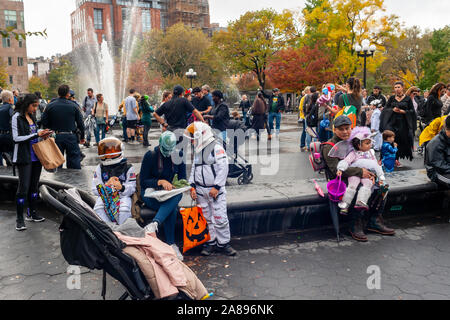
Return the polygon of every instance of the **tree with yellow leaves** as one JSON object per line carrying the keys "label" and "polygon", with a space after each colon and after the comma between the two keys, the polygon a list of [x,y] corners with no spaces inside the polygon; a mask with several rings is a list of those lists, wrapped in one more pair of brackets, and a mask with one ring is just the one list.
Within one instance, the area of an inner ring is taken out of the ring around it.
{"label": "tree with yellow leaves", "polygon": [[398,17],[394,15],[389,16],[384,14],[386,10],[383,0],[317,0],[315,1],[309,1],[309,6],[303,10],[302,23],[304,31],[304,35],[301,41],[309,46],[317,42],[317,40],[325,40],[323,49],[328,51],[332,54],[335,64],[343,73],[344,77],[353,76],[362,70],[362,63],[355,50],[355,45],[362,42],[366,38],[378,47],[373,59],[368,60],[368,68],[369,72],[374,72],[380,66],[384,59],[383,53],[385,44],[398,33],[400,25],[398,21]]}
{"label": "tree with yellow leaves", "polygon": [[1,60],[0,61],[0,87],[4,89],[8,88],[8,77],[9,77],[7,72],[6,69],[5,63]]}
{"label": "tree with yellow leaves", "polygon": [[214,46],[227,64],[229,71],[233,73],[242,73],[253,72],[256,76],[261,87],[265,89],[267,73],[266,73],[269,62],[273,55],[293,44],[298,37],[297,31],[295,27],[292,12],[286,10],[282,13],[278,13],[272,9],[263,9],[263,10],[248,12],[243,15],[237,20],[229,24],[227,31],[221,31],[214,34],[213,39]]}

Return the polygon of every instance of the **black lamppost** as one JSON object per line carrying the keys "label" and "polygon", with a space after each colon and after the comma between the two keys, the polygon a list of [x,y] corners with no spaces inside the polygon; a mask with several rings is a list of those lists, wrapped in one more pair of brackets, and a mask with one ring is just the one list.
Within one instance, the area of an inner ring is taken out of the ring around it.
{"label": "black lamppost", "polygon": [[364,59],[364,88],[368,89],[367,88],[367,58],[369,57],[373,57],[376,50],[376,46],[374,44],[370,45],[370,41],[366,39],[361,42],[361,46],[357,43],[354,48],[357,53],[358,57],[363,57]]}
{"label": "black lamppost", "polygon": [[190,79],[191,84],[190,88],[192,88],[193,82],[193,78],[194,80],[197,76],[197,72],[196,71],[195,73],[193,69],[189,69],[188,73],[187,71],[186,74],[187,78]]}

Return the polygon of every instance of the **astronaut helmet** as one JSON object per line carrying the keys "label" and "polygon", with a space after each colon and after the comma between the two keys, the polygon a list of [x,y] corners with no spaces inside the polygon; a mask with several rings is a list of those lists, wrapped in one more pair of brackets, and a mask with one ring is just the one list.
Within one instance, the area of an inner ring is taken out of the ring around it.
{"label": "astronaut helmet", "polygon": [[101,140],[98,144],[98,155],[103,165],[107,166],[112,165],[119,163],[123,160],[123,145],[121,141],[114,137],[110,137],[112,138],[108,138]]}
{"label": "astronaut helmet", "polygon": [[202,122],[194,122],[188,126],[185,133],[185,137],[190,138],[188,139],[193,140],[194,144],[195,152],[199,153],[211,143],[215,140],[214,134],[210,126]]}

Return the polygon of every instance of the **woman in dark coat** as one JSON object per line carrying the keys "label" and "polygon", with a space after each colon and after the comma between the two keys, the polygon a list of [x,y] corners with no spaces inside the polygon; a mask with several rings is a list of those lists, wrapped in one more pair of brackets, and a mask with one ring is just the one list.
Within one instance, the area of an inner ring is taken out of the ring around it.
{"label": "woman in dark coat", "polygon": [[434,85],[430,91],[425,107],[425,122],[427,125],[437,118],[441,117],[443,105],[441,98],[446,92],[446,88],[445,84],[441,83],[436,83],[438,84]]}
{"label": "woman in dark coat", "polygon": [[406,158],[412,161],[413,157],[414,133],[417,127],[417,119],[413,103],[410,97],[404,94],[404,84],[401,82],[396,82],[394,87],[395,95],[390,97],[380,117],[380,131],[389,130],[393,131],[395,134],[395,141],[398,145],[397,160]]}
{"label": "woman in dark coat", "polygon": [[256,98],[252,107],[252,124],[251,128],[255,130],[257,134],[257,139],[259,142],[260,136],[260,130],[263,130],[265,126],[266,121],[265,120],[265,115],[267,111],[267,104],[261,92],[259,92]]}

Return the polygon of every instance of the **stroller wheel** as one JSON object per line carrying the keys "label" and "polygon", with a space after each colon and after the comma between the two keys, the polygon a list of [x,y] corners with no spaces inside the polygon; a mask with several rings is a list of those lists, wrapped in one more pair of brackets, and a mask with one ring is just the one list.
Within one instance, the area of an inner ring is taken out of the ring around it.
{"label": "stroller wheel", "polygon": [[247,179],[247,184],[248,184],[252,181],[254,177],[252,173],[249,175],[248,174],[246,181]]}
{"label": "stroller wheel", "polygon": [[245,181],[246,180],[244,176],[245,175],[243,175],[239,177],[237,181],[239,185],[243,185],[246,184]]}

